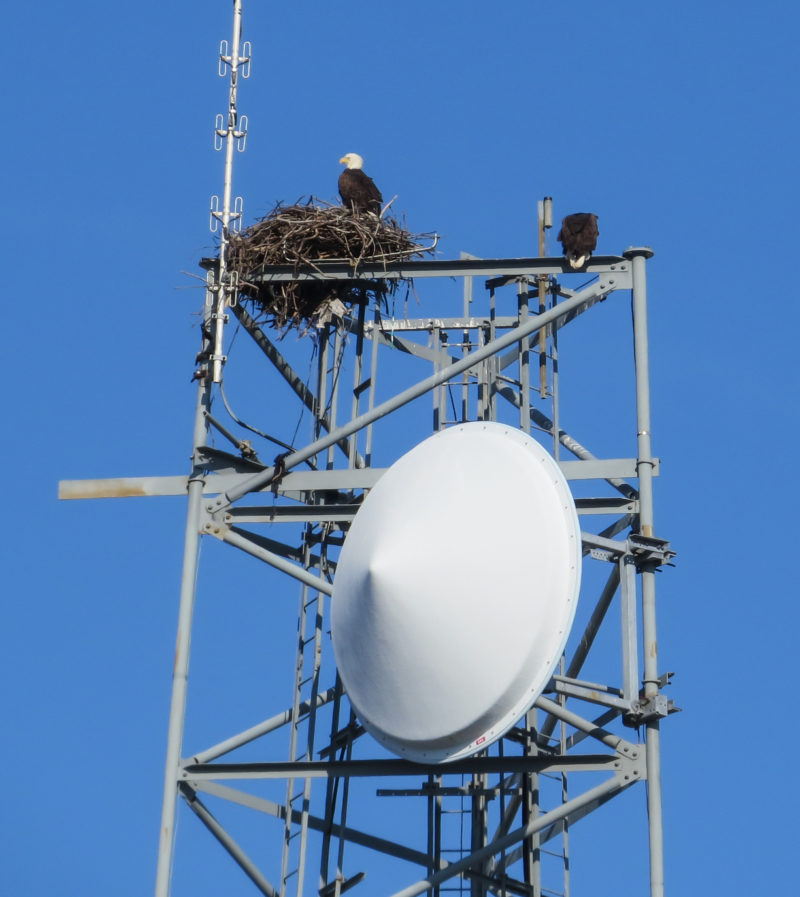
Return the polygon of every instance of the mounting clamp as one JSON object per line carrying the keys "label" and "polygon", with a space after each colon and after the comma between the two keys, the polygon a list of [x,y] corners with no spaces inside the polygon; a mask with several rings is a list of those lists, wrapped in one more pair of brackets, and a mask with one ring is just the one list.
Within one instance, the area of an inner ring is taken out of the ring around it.
{"label": "mounting clamp", "polygon": [[671,565],[671,561],[677,554],[669,548],[670,543],[662,539],[642,535],[637,533],[629,536],[627,540],[628,551],[633,557],[638,569],[659,567],[665,564]]}

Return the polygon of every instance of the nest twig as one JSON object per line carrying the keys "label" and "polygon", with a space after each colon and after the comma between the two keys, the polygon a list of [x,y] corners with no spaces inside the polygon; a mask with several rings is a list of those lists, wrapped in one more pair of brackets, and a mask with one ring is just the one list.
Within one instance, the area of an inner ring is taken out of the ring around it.
{"label": "nest twig", "polygon": [[227,259],[227,270],[238,279],[239,298],[248,301],[266,313],[271,325],[284,332],[293,327],[305,333],[309,326],[320,326],[346,313],[354,304],[369,301],[371,296],[379,302],[398,288],[400,280],[395,278],[372,281],[311,280],[256,282],[253,276],[266,266],[291,264],[296,271],[305,266],[316,267],[315,262],[328,259],[348,259],[355,269],[363,262],[384,262],[409,259],[432,253],[436,242],[435,234],[413,235],[395,219],[387,214],[380,218],[369,213],[355,213],[343,207],[316,202],[312,199],[286,207],[279,202],[273,210],[254,225],[231,238]]}

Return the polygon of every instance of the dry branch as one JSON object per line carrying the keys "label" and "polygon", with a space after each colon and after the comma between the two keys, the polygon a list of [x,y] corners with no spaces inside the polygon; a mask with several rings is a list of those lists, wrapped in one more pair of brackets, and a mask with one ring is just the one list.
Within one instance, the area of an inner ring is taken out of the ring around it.
{"label": "dry branch", "polygon": [[304,266],[316,267],[316,261],[334,259],[350,260],[355,270],[361,262],[386,262],[422,256],[433,251],[434,235],[412,235],[395,219],[387,215],[381,218],[367,213],[355,213],[341,206],[324,205],[312,199],[288,207],[278,203],[270,213],[242,233],[231,238],[227,261],[228,272],[238,279],[239,297],[263,311],[272,325],[283,332],[293,327],[305,333],[310,325],[321,326],[333,317],[340,317],[356,303],[381,300],[395,292],[399,285],[397,278],[360,282],[329,280],[255,282],[255,276],[269,266],[291,264],[297,272]]}

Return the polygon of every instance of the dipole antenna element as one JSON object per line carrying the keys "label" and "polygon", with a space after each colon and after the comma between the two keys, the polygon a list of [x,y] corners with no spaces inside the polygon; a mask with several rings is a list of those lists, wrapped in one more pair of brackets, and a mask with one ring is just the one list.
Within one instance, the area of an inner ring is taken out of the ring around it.
{"label": "dipole antenna element", "polygon": [[221,206],[218,194],[211,197],[210,228],[213,233],[221,229],[218,276],[216,280],[216,303],[211,316],[214,324],[214,345],[212,357],[212,377],[214,384],[222,381],[222,368],[226,359],[222,352],[226,307],[235,304],[239,286],[226,267],[231,233],[241,230],[243,203],[241,195],[232,199],[234,151],[245,151],[248,122],[246,115],[239,117],[237,107],[238,78],[246,79],[250,76],[251,42],[241,42],[242,26],[242,0],[234,0],[232,41],[222,40],[220,44],[218,70],[221,77],[229,75],[230,83],[227,118],[221,112],[215,119],[214,146],[217,151],[225,150],[224,180]]}

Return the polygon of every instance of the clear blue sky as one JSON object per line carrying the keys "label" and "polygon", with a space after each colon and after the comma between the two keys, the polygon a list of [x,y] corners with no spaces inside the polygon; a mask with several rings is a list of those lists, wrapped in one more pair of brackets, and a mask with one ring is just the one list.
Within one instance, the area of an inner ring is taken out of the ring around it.
{"label": "clear blue sky", "polygon": [[[595,210],[600,216],[602,252],[649,243],[657,253],[649,268],[654,450],[663,463],[656,494],[658,531],[679,550],[678,567],[659,578],[662,668],[677,671],[671,694],[684,711],[665,725],[663,761],[667,894],[789,893],[794,889],[798,791],[793,752],[798,734],[790,691],[797,626],[796,548],[797,310],[793,292],[798,145],[796,37],[800,14],[786,2],[560,3],[261,3],[245,0],[245,37],[253,42],[253,74],[241,89],[240,108],[251,119],[248,150],[235,164],[247,220],[307,193],[334,200],[339,156],[358,150],[387,197],[395,194],[412,230],[441,232],[443,255],[517,256],[535,252],[536,199],[552,194],[558,211]],[[3,797],[0,890],[7,895],[143,895],[153,890],[185,506],[181,499],[57,503],[58,479],[187,472],[195,389],[188,381],[199,342],[197,261],[214,246],[207,228],[208,198],[221,190],[222,158],[210,147],[214,116],[226,107],[227,84],[215,74],[218,42],[230,36],[230,1],[53,4],[48,1],[5,9],[4,216],[6,512],[3,516]],[[574,894],[646,894],[646,863],[641,854],[642,788],[573,852]],[[227,858],[198,831],[190,843],[210,845],[180,867],[175,896],[248,892]],[[232,625],[257,577],[238,557],[227,573],[230,601],[221,611],[205,593],[200,604],[216,626],[221,666],[244,653]],[[254,668],[250,680],[271,707],[276,686]],[[599,407],[617,387],[598,366],[596,401]],[[213,664],[198,667],[198,687],[214,690]],[[210,650],[210,622],[195,647]],[[217,560],[222,547],[209,545],[203,556]]]}

